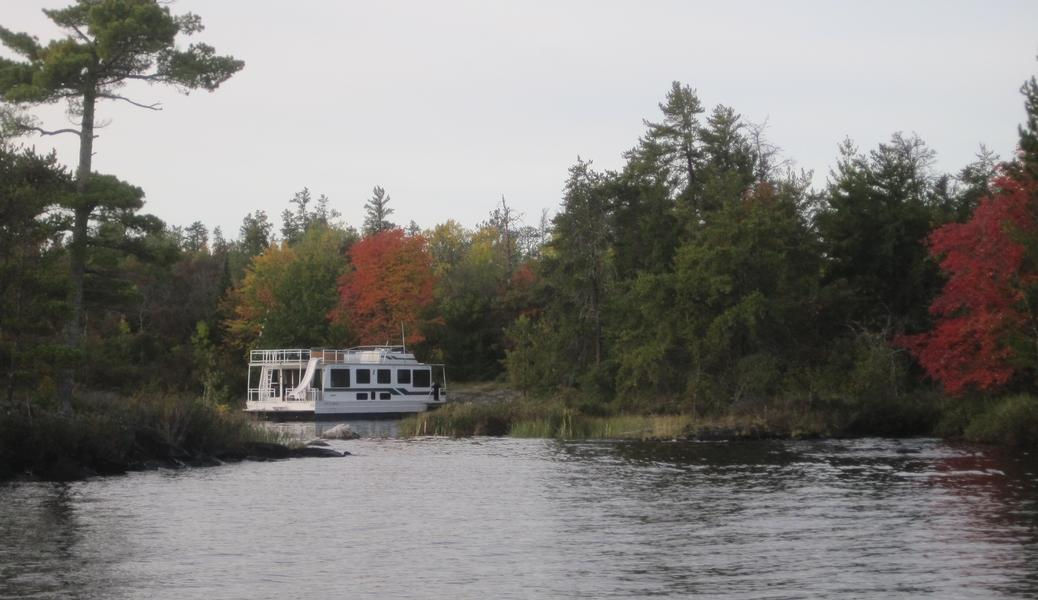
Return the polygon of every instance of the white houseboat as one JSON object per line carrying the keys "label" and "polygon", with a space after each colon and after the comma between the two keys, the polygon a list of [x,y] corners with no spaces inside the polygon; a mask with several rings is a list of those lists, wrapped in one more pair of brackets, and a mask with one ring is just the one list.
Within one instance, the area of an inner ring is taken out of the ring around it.
{"label": "white houseboat", "polygon": [[364,346],[346,349],[286,349],[252,350],[250,356],[245,412],[277,418],[339,418],[353,416],[388,416],[420,412],[447,402],[445,366],[418,362],[412,353],[401,346]]}

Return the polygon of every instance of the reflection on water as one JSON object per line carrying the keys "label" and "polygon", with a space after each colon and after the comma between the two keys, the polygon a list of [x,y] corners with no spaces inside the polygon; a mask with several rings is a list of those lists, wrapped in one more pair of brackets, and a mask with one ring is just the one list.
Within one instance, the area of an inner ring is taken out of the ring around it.
{"label": "reflection on water", "polygon": [[263,422],[264,426],[279,432],[291,438],[306,441],[318,438],[320,434],[340,424],[348,424],[351,429],[364,438],[393,438],[399,435],[398,420],[390,419],[350,419],[348,420],[267,422]]}
{"label": "reflection on water", "polygon": [[[305,459],[131,475],[72,484],[22,484],[0,487],[0,598],[329,598],[503,598],[708,597],[739,598],[1038,597],[1038,464],[1030,457],[922,440],[865,440],[720,444],[686,443],[575,442],[499,439],[394,439],[391,420],[353,427],[375,439],[330,442],[355,454],[344,459]],[[314,437],[327,424],[279,425],[300,438]]]}

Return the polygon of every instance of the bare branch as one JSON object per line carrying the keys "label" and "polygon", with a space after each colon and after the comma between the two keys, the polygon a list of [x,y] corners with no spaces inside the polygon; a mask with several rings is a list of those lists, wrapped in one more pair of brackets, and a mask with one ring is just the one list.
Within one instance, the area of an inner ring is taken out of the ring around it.
{"label": "bare branch", "polygon": [[27,125],[19,125],[18,128],[24,131],[34,131],[45,136],[57,135],[67,133],[75,134],[80,137],[81,133],[78,129],[67,128],[55,130],[45,130],[37,126]]}
{"label": "bare branch", "polygon": [[158,102],[150,104],[143,104],[122,96],[114,94],[103,93],[98,95],[99,97],[116,100],[124,101],[132,105],[142,108],[157,111],[162,111],[161,104]]}

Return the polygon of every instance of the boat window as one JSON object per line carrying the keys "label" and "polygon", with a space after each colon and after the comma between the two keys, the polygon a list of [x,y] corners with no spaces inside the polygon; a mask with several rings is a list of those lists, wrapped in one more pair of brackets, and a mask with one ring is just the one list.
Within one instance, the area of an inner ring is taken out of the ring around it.
{"label": "boat window", "polygon": [[349,369],[330,369],[329,388],[346,388],[350,387],[349,374]]}
{"label": "boat window", "polygon": [[313,389],[322,389],[322,370],[319,369],[314,372],[310,387]]}
{"label": "boat window", "polygon": [[397,372],[397,384],[411,384],[411,369],[399,369]]}
{"label": "boat window", "polygon": [[356,382],[359,384],[369,384],[371,381],[371,374],[369,369],[356,369]]}
{"label": "boat window", "polygon": [[378,397],[382,400],[387,400],[391,399],[391,393],[387,392],[381,392]]}
{"label": "boat window", "polygon": [[357,393],[356,398],[358,400],[367,400],[368,398],[368,393],[366,392],[361,392]]}
{"label": "boat window", "polygon": [[413,373],[413,383],[414,387],[423,388],[430,387],[430,370],[420,370],[416,369]]}
{"label": "boat window", "polygon": [[377,369],[377,383],[382,384],[391,384],[391,369]]}

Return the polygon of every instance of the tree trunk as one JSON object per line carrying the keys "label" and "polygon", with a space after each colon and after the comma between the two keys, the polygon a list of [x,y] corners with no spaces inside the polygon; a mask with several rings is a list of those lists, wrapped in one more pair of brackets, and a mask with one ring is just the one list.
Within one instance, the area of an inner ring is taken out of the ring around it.
{"label": "tree trunk", "polygon": [[[89,219],[94,207],[86,201],[87,184],[91,171],[95,104],[96,98],[93,92],[87,92],[83,96],[79,162],[76,174],[76,192],[72,237],[69,249],[70,278],[68,299],[70,312],[65,331],[65,340],[72,360],[78,361],[78,352],[81,342],[83,311],[83,296],[88,228]],[[76,370],[74,364],[65,364],[60,371],[58,389],[63,413],[70,414],[72,410],[71,402]]]}

